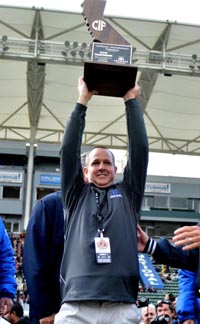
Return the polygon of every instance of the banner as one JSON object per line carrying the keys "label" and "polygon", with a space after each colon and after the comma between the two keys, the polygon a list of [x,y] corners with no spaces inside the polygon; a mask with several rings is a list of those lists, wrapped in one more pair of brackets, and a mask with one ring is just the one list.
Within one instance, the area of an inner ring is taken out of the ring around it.
{"label": "banner", "polygon": [[140,275],[140,279],[144,287],[145,287],[147,284],[149,288],[154,287],[157,289],[164,289],[164,285],[158,273],[155,269],[148,255],[143,253],[138,253],[139,267]]}

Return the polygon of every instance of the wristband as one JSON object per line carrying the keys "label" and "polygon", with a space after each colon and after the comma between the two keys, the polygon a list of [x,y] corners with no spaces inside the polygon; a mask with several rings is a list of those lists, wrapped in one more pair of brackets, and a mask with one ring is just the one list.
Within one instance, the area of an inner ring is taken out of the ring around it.
{"label": "wristband", "polygon": [[155,251],[157,243],[156,241],[150,238],[149,239],[147,242],[144,250],[143,253],[153,254]]}

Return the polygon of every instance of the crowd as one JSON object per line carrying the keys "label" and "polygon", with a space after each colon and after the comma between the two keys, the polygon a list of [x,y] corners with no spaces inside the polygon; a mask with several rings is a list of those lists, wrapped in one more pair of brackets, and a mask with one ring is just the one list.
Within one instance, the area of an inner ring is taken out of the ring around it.
{"label": "crowd", "polygon": [[10,240],[14,250],[14,254],[16,269],[16,276],[17,286],[16,301],[19,302],[22,306],[26,303],[28,303],[28,293],[25,276],[24,277],[23,264],[23,254],[24,246],[25,232],[23,232],[18,235],[14,236],[13,235],[12,233],[9,233]]}
{"label": "crowd", "polygon": [[155,324],[200,324],[200,299],[194,296],[193,290],[187,290],[187,285],[182,292],[179,288],[179,293],[176,297],[171,293],[165,294],[162,299],[158,299],[156,303],[148,303],[148,297],[146,300],[146,304],[141,306],[141,324],[150,324],[148,323]]}

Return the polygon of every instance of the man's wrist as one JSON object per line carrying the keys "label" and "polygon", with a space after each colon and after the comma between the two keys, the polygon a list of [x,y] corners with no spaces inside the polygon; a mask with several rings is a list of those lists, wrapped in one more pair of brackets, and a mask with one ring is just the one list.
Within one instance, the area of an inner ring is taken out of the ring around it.
{"label": "man's wrist", "polygon": [[87,106],[89,99],[88,97],[83,96],[79,96],[77,102],[78,103],[83,104],[81,105]]}
{"label": "man's wrist", "polygon": [[124,96],[123,98],[125,103],[130,100],[134,100],[138,98],[130,96]]}

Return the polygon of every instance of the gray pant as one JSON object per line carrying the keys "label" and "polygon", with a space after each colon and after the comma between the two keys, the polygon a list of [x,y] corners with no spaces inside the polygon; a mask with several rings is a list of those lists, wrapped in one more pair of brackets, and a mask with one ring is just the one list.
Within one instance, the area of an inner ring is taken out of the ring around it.
{"label": "gray pant", "polygon": [[90,301],[91,302],[74,302],[64,303],[61,307],[60,311],[56,315],[54,324],[139,324],[141,317],[141,313],[135,304],[126,303],[118,302],[104,302],[102,303]]}

